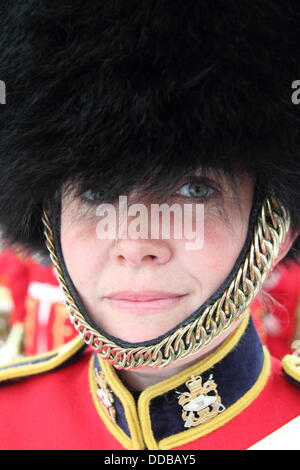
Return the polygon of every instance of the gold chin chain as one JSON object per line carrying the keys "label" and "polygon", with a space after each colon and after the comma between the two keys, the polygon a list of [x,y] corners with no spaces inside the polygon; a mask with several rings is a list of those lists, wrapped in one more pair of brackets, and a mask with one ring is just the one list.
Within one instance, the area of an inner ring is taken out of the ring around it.
{"label": "gold chin chain", "polygon": [[154,345],[125,348],[110,340],[90,326],[81,313],[66,284],[54,245],[53,232],[50,223],[50,215],[45,208],[42,218],[44,225],[45,242],[50,254],[61,288],[65,295],[65,302],[70,315],[71,321],[82,339],[104,359],[109,360],[117,369],[129,369],[143,367],[164,367],[200,350],[203,346],[208,344],[224,330],[228,328],[244,312],[260,289],[268,274],[273,266],[281,245],[290,226],[290,217],[288,212],[274,196],[264,200],[256,223],[253,239],[249,250],[235,277],[229,286],[217,300],[199,313],[198,317],[185,326],[179,328],[173,333]]}

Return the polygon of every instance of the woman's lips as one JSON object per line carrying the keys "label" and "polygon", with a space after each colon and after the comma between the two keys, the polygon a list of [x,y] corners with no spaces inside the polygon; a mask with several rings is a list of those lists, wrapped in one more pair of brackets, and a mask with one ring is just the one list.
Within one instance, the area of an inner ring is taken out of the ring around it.
{"label": "woman's lips", "polygon": [[110,303],[113,306],[123,310],[140,311],[147,311],[160,310],[165,308],[169,308],[178,304],[186,294],[176,294],[167,292],[157,291],[143,291],[137,292],[127,291],[123,291],[118,293],[111,296],[107,296],[106,298]]}

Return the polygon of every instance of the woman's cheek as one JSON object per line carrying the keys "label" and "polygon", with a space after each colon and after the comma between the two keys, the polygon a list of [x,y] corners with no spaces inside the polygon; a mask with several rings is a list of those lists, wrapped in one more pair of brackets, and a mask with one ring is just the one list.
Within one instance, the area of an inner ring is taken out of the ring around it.
{"label": "woman's cheek", "polygon": [[107,253],[107,244],[110,242],[106,240],[99,240],[96,236],[95,226],[85,227],[83,222],[83,225],[80,230],[64,230],[64,227],[62,226],[61,244],[64,258],[67,269],[74,283],[77,288],[85,286],[88,282],[99,274],[99,270],[104,261],[104,254]]}
{"label": "woman's cheek", "polygon": [[234,264],[243,246],[244,240],[244,234],[241,236],[239,244],[233,242],[232,234],[224,224],[217,224],[207,223],[205,228],[203,245],[201,249],[194,251],[185,251],[183,258],[187,261],[186,265],[193,269],[194,275],[206,285],[210,280],[214,280],[214,286],[211,286],[217,288],[226,278]]}

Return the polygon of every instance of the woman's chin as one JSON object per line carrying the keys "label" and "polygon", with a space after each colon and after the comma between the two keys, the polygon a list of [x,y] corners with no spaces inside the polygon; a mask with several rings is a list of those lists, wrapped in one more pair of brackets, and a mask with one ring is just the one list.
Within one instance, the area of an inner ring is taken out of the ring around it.
{"label": "woman's chin", "polygon": [[157,339],[157,338],[166,334],[167,330],[161,330],[163,329],[155,330],[151,330],[151,332],[146,332],[142,330],[140,332],[133,329],[133,330],[127,333],[123,331],[115,331],[110,333],[107,331],[110,335],[115,337],[124,342],[135,344],[146,342]]}
{"label": "woman's chin", "polygon": [[181,305],[171,306],[167,309],[166,308],[146,311],[126,310],[128,309],[119,310],[116,308],[104,308],[95,312],[91,313],[91,309],[88,309],[90,316],[103,333],[120,340],[120,341],[133,344],[154,341],[159,337],[163,337],[178,327],[178,325],[191,316],[197,309],[202,299],[198,299],[191,304],[185,305],[183,309]]}

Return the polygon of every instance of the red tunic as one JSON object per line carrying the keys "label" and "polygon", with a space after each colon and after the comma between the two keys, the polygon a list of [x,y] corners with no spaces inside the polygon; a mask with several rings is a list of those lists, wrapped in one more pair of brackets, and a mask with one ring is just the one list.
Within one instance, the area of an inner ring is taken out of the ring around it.
{"label": "red tunic", "polygon": [[[93,353],[86,350],[75,362],[62,368],[39,375],[23,378],[16,382],[4,383],[0,388],[0,449],[87,449],[91,450],[102,449],[116,450],[121,449],[164,449],[163,441],[151,443],[151,437],[147,429],[147,406],[143,405],[138,412],[134,404],[126,415],[127,421],[139,437],[126,448],[124,437],[120,439],[113,428],[115,424],[107,425],[108,419],[103,419],[103,406],[97,402],[93,393],[93,368],[91,364]],[[246,449],[276,430],[300,414],[300,402],[299,389],[284,376],[278,359],[272,359],[272,367],[270,375],[255,399],[247,406],[226,422],[207,432],[201,438],[193,438],[191,429],[187,429],[188,443],[166,448],[190,450],[211,449]],[[125,408],[129,401],[136,403],[124,385],[118,385],[118,380],[110,374],[116,374],[106,360],[103,369],[112,388],[118,395]],[[174,377],[162,383],[162,387],[174,387]],[[149,391],[145,390],[137,400],[144,400]],[[222,373],[222,361],[225,361],[229,354],[218,364]],[[197,371],[198,363],[188,373]],[[102,418],[98,413],[102,406]],[[214,365],[213,370],[218,368]]]}

